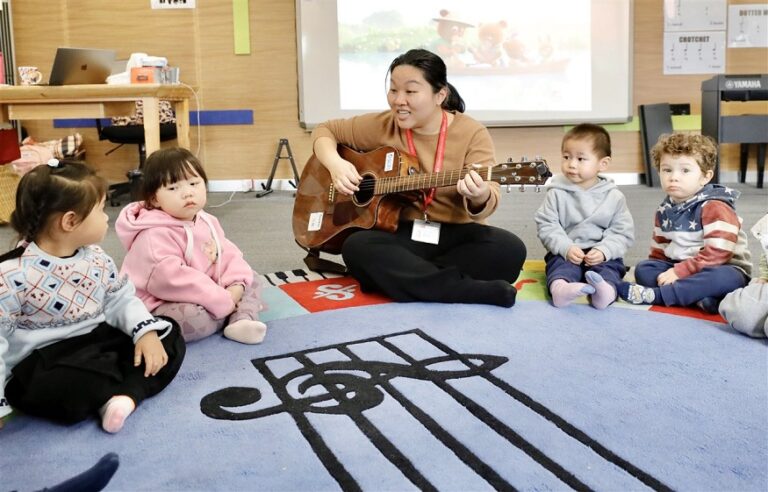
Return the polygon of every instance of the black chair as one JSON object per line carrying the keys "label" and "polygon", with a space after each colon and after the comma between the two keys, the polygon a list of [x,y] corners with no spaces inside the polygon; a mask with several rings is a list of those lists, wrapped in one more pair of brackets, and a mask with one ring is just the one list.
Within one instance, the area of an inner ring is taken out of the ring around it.
{"label": "black chair", "polygon": [[[107,140],[118,145],[106,152],[106,156],[126,144],[139,145],[139,167],[127,172],[128,181],[109,185],[109,201],[112,206],[120,205],[117,197],[128,194],[135,201],[138,197],[138,189],[141,179],[141,170],[146,159],[146,149],[143,125],[118,125],[104,126],[98,118],[96,122],[99,140]],[[160,127],[160,142],[177,138],[176,123],[162,123]]]}
{"label": "black chair", "polygon": [[766,158],[766,150],[768,146],[768,143],[758,143],[754,144],[744,143],[740,143],[740,157],[739,180],[740,183],[745,183],[749,156],[749,149],[751,145],[755,145],[757,149],[756,153],[757,175],[757,188],[763,188]]}
{"label": "black chair", "polygon": [[650,187],[660,186],[660,182],[658,174],[653,164],[651,154],[651,150],[661,135],[673,132],[671,108],[669,103],[660,103],[658,104],[647,104],[638,106],[641,139],[645,169],[645,184]]}

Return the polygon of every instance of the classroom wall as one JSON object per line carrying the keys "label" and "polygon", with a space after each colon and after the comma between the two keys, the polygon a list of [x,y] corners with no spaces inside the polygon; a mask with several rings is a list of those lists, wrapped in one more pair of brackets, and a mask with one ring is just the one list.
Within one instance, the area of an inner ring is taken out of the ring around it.
{"label": "classroom wall", "polygon": [[[198,0],[196,9],[151,10],[149,0],[112,1],[94,0],[14,0],[12,10],[17,65],[37,65],[48,76],[56,46],[111,48],[117,50],[119,58],[127,58],[134,51],[167,57],[171,65],[180,67],[182,81],[196,88],[199,101],[192,101],[191,108],[209,110],[250,109],[254,115],[254,125],[192,126],[192,151],[198,150],[211,180],[266,179],[271,169],[280,138],[287,138],[300,169],[311,154],[310,136],[298,123],[295,14],[293,0],[249,0],[251,54],[234,55],[232,3],[225,0],[212,1]],[[700,83],[712,75],[662,76],[663,0],[635,0],[634,5],[634,72],[633,105],[661,102],[690,103],[693,115],[700,112]],[[23,122],[31,135],[38,140],[55,139],[78,130],[84,137],[88,160],[111,180],[122,180],[127,170],[135,167],[138,158],[135,146],[126,146],[107,156],[103,155],[113,144],[98,141],[95,128],[55,129],[50,122]],[[540,156],[557,164],[563,127],[491,128],[499,159]],[[611,171],[633,173],[643,172],[639,132],[611,128],[614,156]],[[768,49],[727,49],[727,73],[768,73]],[[724,111],[734,113],[747,111],[768,112],[767,103],[728,103]],[[739,166],[736,145],[724,147],[722,159],[725,171]],[[290,166],[281,161],[276,178],[291,178]],[[730,0],[730,4],[753,3],[757,0]]]}

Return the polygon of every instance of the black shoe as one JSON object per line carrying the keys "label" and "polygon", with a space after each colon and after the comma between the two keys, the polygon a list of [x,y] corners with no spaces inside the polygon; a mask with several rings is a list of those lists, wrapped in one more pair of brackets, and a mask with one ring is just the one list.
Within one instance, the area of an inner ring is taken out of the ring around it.
{"label": "black shoe", "polygon": [[52,487],[44,489],[44,491],[51,492],[97,492],[103,490],[111,479],[119,466],[119,458],[117,454],[113,453],[108,453],[101,458],[93,467],[85,471],[80,474]]}
{"label": "black shoe", "polygon": [[719,306],[721,299],[714,297],[706,297],[697,302],[695,305],[705,312],[709,314],[719,314]]}

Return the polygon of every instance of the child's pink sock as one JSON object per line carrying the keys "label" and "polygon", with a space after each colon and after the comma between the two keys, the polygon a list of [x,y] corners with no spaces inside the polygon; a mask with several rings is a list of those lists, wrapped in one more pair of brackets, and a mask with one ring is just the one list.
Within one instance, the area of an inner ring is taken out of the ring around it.
{"label": "child's pink sock", "polygon": [[617,296],[616,290],[611,284],[607,282],[597,272],[589,271],[585,274],[588,284],[595,288],[595,293],[591,297],[591,303],[594,308],[603,310],[616,300]]}
{"label": "child's pink sock", "polygon": [[102,427],[106,432],[113,433],[119,432],[122,428],[127,418],[135,409],[135,403],[131,398],[125,395],[116,395],[111,398],[100,408],[99,413],[102,418]]}
{"label": "child's pink sock", "polygon": [[556,307],[565,307],[571,303],[577,298],[584,295],[592,294],[596,291],[593,287],[585,283],[577,282],[568,282],[563,279],[557,279],[551,283],[549,287],[552,298],[553,305]]}
{"label": "child's pink sock", "polygon": [[255,320],[241,319],[227,326],[224,330],[224,335],[226,338],[246,344],[258,344],[265,338],[267,327],[263,322]]}

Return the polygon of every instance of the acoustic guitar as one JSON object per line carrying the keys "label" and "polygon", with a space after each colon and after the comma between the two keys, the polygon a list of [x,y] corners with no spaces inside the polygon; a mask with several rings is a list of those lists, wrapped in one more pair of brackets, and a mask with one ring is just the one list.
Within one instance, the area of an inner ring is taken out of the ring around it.
{"label": "acoustic guitar", "polygon": [[[296,242],[305,250],[335,254],[340,253],[343,241],[355,230],[373,228],[394,232],[397,228],[400,211],[404,203],[401,193],[438,187],[454,186],[468,173],[467,169],[421,174],[419,164],[415,157],[392,147],[382,147],[369,152],[358,152],[340,144],[338,148],[340,156],[354,165],[363,179],[359,186],[359,191],[350,196],[338,193],[335,189],[329,172],[314,155],[308,160],[300,178],[295,200],[292,224]],[[485,181],[492,181],[504,185],[543,185],[552,174],[544,160],[500,163],[494,166],[475,169]]]}

